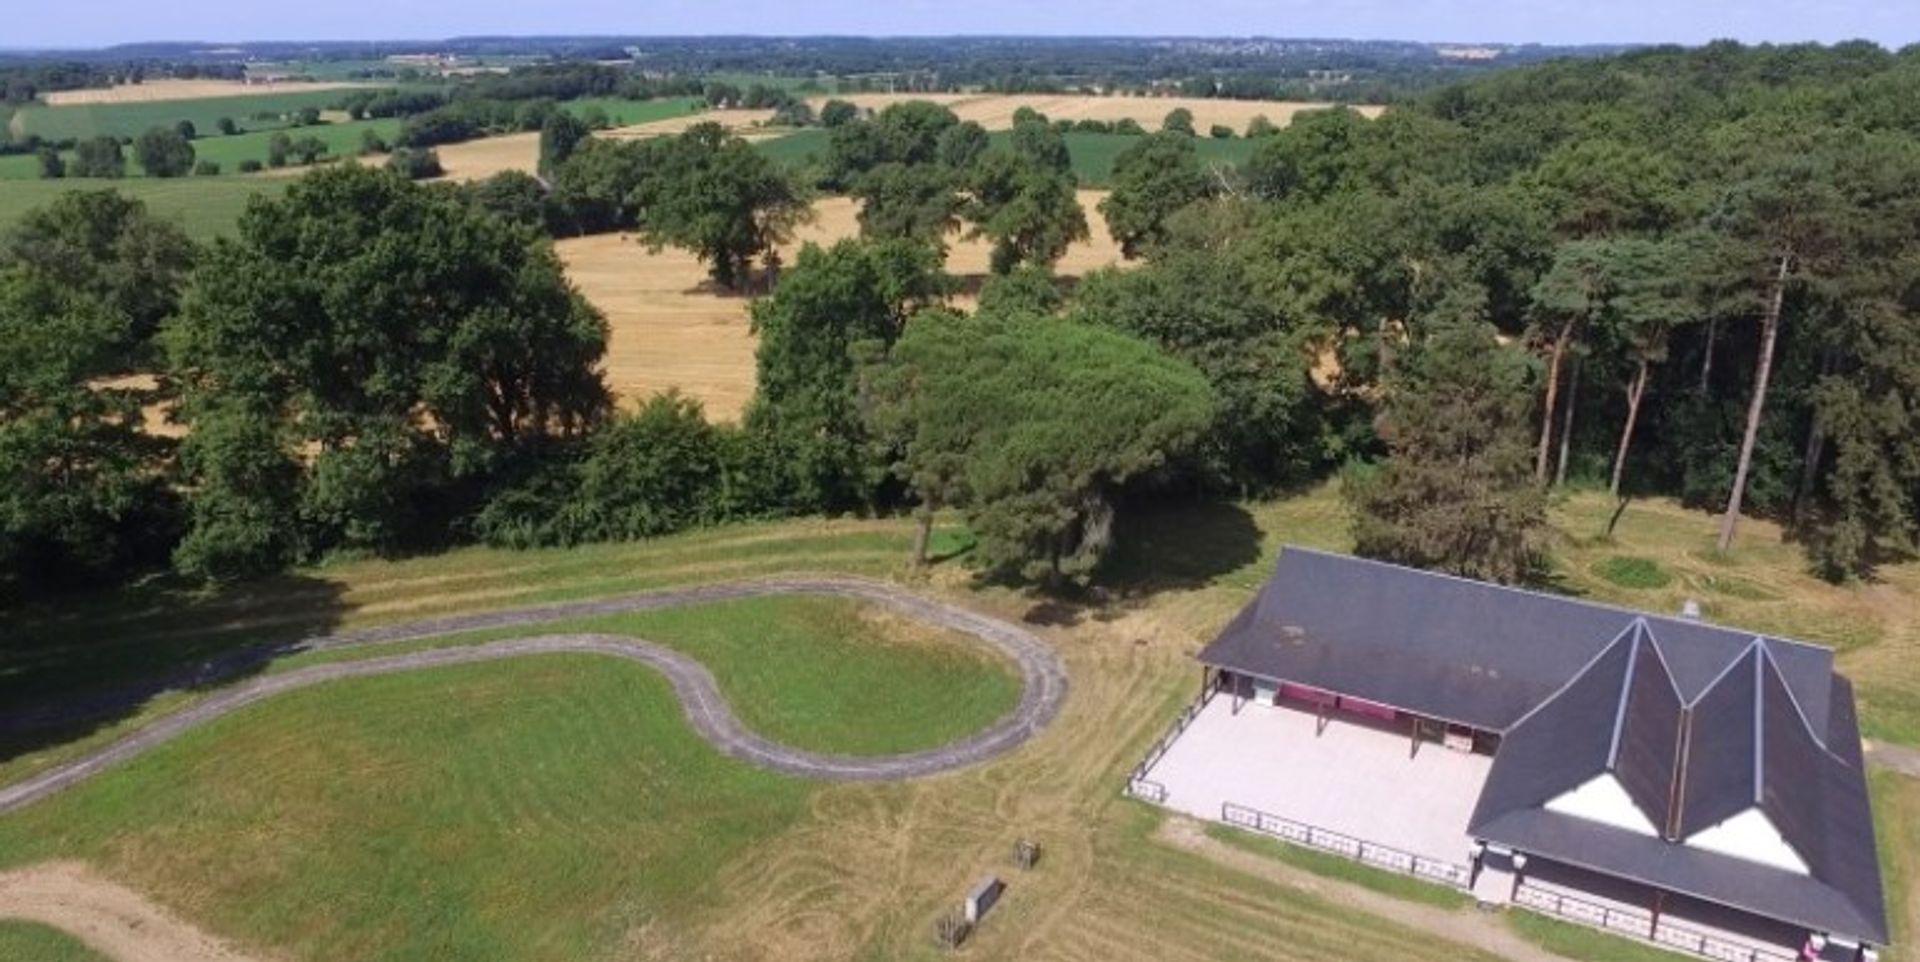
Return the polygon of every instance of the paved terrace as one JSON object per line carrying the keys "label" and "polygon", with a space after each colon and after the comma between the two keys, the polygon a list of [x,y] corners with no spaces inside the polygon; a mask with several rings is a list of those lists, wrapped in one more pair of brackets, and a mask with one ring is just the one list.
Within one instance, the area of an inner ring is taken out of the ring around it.
{"label": "paved terrace", "polygon": [[1324,723],[1310,711],[1242,702],[1236,713],[1233,698],[1224,692],[1216,696],[1145,777],[1167,788],[1166,806],[1207,820],[1220,820],[1223,803],[1230,802],[1442,862],[1466,865],[1472,843],[1465,830],[1492,761],[1490,757],[1454,751],[1433,743],[1422,743],[1416,752],[1404,726],[1381,726],[1336,712]]}

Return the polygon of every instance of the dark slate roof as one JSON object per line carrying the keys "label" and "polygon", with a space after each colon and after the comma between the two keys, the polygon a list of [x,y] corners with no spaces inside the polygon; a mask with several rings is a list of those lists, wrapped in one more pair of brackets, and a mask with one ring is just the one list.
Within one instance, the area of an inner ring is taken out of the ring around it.
{"label": "dark slate roof", "polygon": [[[1753,642],[1751,633],[1310,550],[1288,546],[1254,603],[1199,655],[1204,663],[1241,672],[1339,691],[1432,717],[1502,732],[1552,694],[1638,620],[1660,641],[1670,674],[1684,697],[1693,698]],[[1830,650],[1779,639],[1775,655],[1797,700],[1817,729],[1824,730],[1832,662]]]}
{"label": "dark slate roof", "polygon": [[1635,665],[1638,648],[1630,631],[1604,650],[1557,693],[1528,715],[1503,739],[1497,757],[1511,762],[1492,771],[1477,807],[1497,811],[1539,806],[1609,769],[1623,690]]}
{"label": "dark slate roof", "polygon": [[[1832,671],[1831,652],[1815,646],[1289,547],[1267,587],[1199,657],[1217,667],[1318,687],[1504,733],[1468,830],[1478,838],[1828,932],[1885,944],[1887,925],[1851,687]],[[1812,872],[1803,875],[1680,844],[1683,839],[1758,806]],[[1547,810],[1546,802],[1610,772],[1660,835],[1653,837]]]}
{"label": "dark slate roof", "polygon": [[1677,749],[1683,730],[1684,707],[1679,689],[1670,672],[1661,647],[1652,640],[1644,623],[1639,623],[1634,636],[1635,663],[1618,706],[1619,714],[1609,766],[1633,802],[1658,827],[1672,804],[1676,775],[1681,763]]}
{"label": "dark slate roof", "polygon": [[1885,945],[1889,937],[1875,872],[1870,900],[1829,880],[1772,869],[1742,859],[1672,843],[1613,827],[1534,808],[1512,811],[1476,829],[1475,836],[1567,864],[1658,887],[1815,930]]}

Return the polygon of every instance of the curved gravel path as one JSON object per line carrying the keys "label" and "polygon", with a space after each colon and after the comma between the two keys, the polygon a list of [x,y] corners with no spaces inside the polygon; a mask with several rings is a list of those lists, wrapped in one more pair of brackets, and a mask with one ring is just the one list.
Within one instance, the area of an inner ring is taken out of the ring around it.
{"label": "curved gravel path", "polygon": [[921,623],[968,634],[1015,662],[1024,688],[1015,709],[979,733],[931,750],[885,756],[850,756],[808,752],[766,739],[748,730],[732,712],[711,673],[693,658],[661,645],[624,636],[597,634],[558,634],[319,665],[261,677],[218,692],[191,707],[151,723],[96,752],[0,790],[0,814],[14,811],[139,755],[191,729],[276,694],[338,679],[552,653],[590,653],[630,659],[656,668],[670,681],[692,730],[724,753],[752,764],[799,777],[840,781],[893,780],[919,777],[978,763],[1013,750],[1051,721],[1063,703],[1068,685],[1064,667],[1048,645],[1022,627],[877,582],[847,579],[790,579],[729,583],[580,602],[444,618],[317,637],[292,647],[292,651],[336,650],[434,638],[467,632],[774,595],[827,595],[868,602]]}

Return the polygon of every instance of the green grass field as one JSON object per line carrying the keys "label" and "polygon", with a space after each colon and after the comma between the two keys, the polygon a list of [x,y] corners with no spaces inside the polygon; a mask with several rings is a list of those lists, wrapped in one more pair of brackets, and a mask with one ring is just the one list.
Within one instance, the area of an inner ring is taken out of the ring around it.
{"label": "green grass field", "polygon": [[[1082,187],[1103,188],[1110,185],[1114,163],[1122,152],[1139,138],[1135,136],[1073,132],[1063,135],[1068,148],[1073,170]],[[797,165],[825,156],[828,143],[828,132],[821,128],[808,128],[780,137],[759,142],[757,146],[764,155],[780,162]],[[1237,166],[1252,156],[1258,142],[1241,139],[1219,140],[1201,138],[1194,140],[1202,164],[1216,163]],[[1010,141],[1010,131],[990,132],[990,142],[997,147],[1005,147]]]}
{"label": "green grass field", "polygon": [[18,125],[20,135],[38,135],[48,140],[102,136],[134,137],[154,126],[172,126],[182,120],[190,120],[201,133],[214,133],[219,118],[230,118],[244,130],[268,130],[285,126],[279,115],[309,107],[325,109],[341,100],[350,90],[332,89],[227,97],[148,102],[25,107],[19,110]]}
{"label": "green grass field", "polygon": [[[271,138],[281,133],[297,141],[310,137],[317,138],[329,146],[329,156],[337,157],[358,155],[367,130],[389,143],[397,134],[402,123],[395,118],[353,122],[331,123],[286,130],[259,130],[228,136],[203,136],[193,140],[196,161],[211,161],[220,164],[222,175],[238,174],[241,162],[250,159],[266,164]],[[38,158],[31,155],[0,156],[0,181],[37,179],[41,176]],[[144,177],[144,172],[128,150],[127,179]],[[74,153],[70,151],[63,156],[71,163]]]}
{"label": "green grass field", "polygon": [[347,682],[284,696],[191,734],[105,778],[0,823],[0,861],[8,865],[74,855],[166,894],[167,900],[231,937],[306,958],[348,960],[446,958],[469,960],[606,957],[631,925],[667,919],[711,896],[714,874],[742,851],[771,839],[803,816],[811,786],[734,763],[688,732],[668,685],[645,666],[583,656],[555,656],[510,664],[479,665]]}
{"label": "green grass field", "polygon": [[558,622],[538,627],[473,633],[417,644],[381,646],[292,657],[274,665],[278,671],[313,663],[385,656],[404,651],[464,645],[545,633],[604,633],[634,637],[666,645],[696,658],[714,673],[734,710],[751,729],[775,740],[812,751],[856,755],[892,754],[936,747],[982,729],[1012,709],[1021,691],[1011,668],[964,638],[884,616],[858,603],[833,598],[798,596],[750,599],[705,606]]}
{"label": "green grass field", "polygon": [[20,962],[108,962],[105,958],[66,933],[38,924],[8,919],[0,919],[0,958]]}
{"label": "green grass field", "polygon": [[704,109],[704,103],[696,98],[673,98],[657,100],[637,101],[621,98],[608,97],[604,98],[585,98],[561,103],[562,107],[577,117],[596,106],[606,113],[616,126],[626,126],[673,118],[699,112]]}
{"label": "green grass field", "polygon": [[156,215],[178,221],[189,235],[201,240],[232,234],[249,199],[255,195],[278,196],[290,182],[285,178],[221,176],[166,179],[129,178],[117,180],[31,180],[0,183],[0,229],[5,229],[29,210],[46,205],[61,194],[73,190],[110,188],[144,201]]}

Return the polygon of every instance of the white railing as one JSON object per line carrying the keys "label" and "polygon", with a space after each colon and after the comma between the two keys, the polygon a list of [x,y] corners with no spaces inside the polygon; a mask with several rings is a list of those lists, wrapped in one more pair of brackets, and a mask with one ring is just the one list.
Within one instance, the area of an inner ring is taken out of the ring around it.
{"label": "white railing", "polygon": [[1157,804],[1164,804],[1168,796],[1168,792],[1164,785],[1158,782],[1142,778],[1135,777],[1129,779],[1126,790],[1128,795]]}
{"label": "white railing", "polygon": [[1377,844],[1226,801],[1222,806],[1221,822],[1268,835],[1296,844],[1336,854],[1372,866],[1463,889],[1470,887],[1472,877],[1470,867],[1418,856],[1392,847]]}
{"label": "white railing", "polygon": [[1650,941],[1664,948],[1721,962],[1797,962],[1797,956],[1791,951],[1742,943],[1715,936],[1689,926],[1662,919],[1656,924],[1651,913],[1644,910],[1608,905],[1522,882],[1515,890],[1514,903],[1544,914],[1644,941]]}

